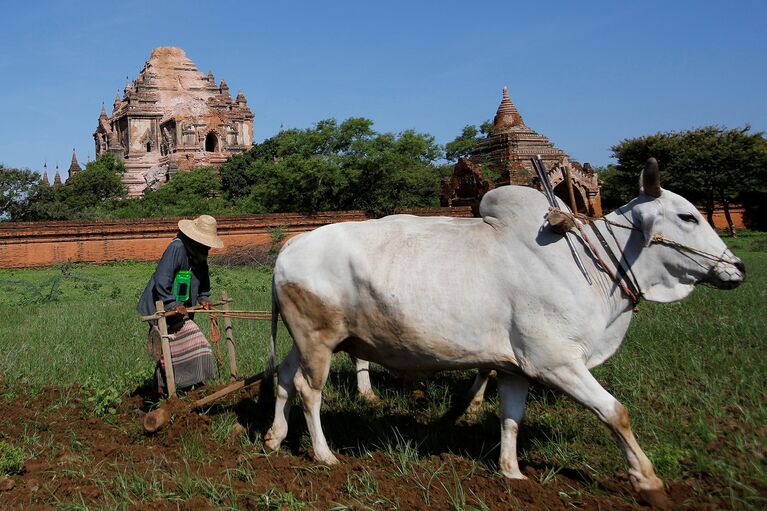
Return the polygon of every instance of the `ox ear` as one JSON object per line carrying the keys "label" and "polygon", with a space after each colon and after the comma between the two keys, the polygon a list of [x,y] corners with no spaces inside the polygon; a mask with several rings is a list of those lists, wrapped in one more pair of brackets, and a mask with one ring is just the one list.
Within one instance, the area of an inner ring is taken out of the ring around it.
{"label": "ox ear", "polygon": [[657,160],[653,157],[650,157],[647,161],[641,174],[640,181],[642,191],[648,195],[657,198],[661,196],[661,191],[659,169]]}
{"label": "ox ear", "polygon": [[655,233],[660,232],[660,228],[662,223],[663,217],[659,208],[653,203],[646,203],[645,206],[637,211],[639,223],[644,239],[645,248],[650,245]]}

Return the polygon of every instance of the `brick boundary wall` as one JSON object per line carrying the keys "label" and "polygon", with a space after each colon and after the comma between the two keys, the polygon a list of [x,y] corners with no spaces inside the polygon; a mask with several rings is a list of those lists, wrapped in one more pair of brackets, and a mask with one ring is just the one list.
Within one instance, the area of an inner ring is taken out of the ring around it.
{"label": "brick boundary wall", "polygon": [[[745,208],[741,206],[730,206],[730,214],[733,224],[734,229],[738,230],[746,228],[744,221]],[[723,208],[717,206],[714,210],[713,219],[716,230],[723,230],[727,229],[727,223]],[[703,209],[698,209],[705,219],[706,217],[706,211]]]}
{"label": "brick boundary wall", "polygon": [[[0,222],[0,268],[20,268],[49,266],[67,262],[101,263],[126,260],[157,261],[177,231],[178,218],[154,218],[152,219],[92,221],[26,222]],[[309,214],[294,213],[217,217],[219,234],[227,246],[222,251],[212,250],[211,255],[223,253],[228,249],[240,246],[270,243],[269,227],[283,227],[288,237],[331,223],[365,220],[369,218],[364,211],[346,211]],[[448,208],[415,209],[402,212],[423,216],[473,217],[469,206]]]}
{"label": "brick boundary wall", "polygon": [[[48,266],[68,262],[100,263],[126,260],[157,261],[177,230],[178,218],[154,218],[152,219],[92,221],[30,222],[0,222],[0,268],[19,268]],[[309,214],[293,213],[221,217],[217,218],[219,232],[226,245],[223,251],[211,251],[212,255],[240,246],[271,243],[268,228],[280,226],[284,228],[288,237],[331,223],[365,220],[369,218],[364,211],[346,211]],[[472,217],[471,207],[459,207],[406,210],[402,212],[423,216]],[[735,206],[730,210],[736,230],[743,228],[743,208]],[[726,229],[726,222],[722,210],[718,208],[713,216],[717,229]]]}

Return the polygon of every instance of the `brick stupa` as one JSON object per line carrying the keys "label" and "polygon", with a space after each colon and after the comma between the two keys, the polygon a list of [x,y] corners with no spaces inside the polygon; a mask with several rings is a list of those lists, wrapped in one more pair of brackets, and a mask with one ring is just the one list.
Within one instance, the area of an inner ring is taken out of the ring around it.
{"label": "brick stupa", "polygon": [[601,204],[598,179],[588,164],[582,166],[552,144],[547,137],[536,132],[527,126],[518,110],[509,97],[508,88],[504,87],[501,101],[495,116],[491,133],[484,139],[477,142],[468,158],[461,158],[454,168],[453,178],[443,188],[442,205],[471,205],[476,207],[484,193],[495,187],[509,184],[540,187],[530,158],[540,154],[556,194],[567,201],[568,197],[564,180],[564,169],[568,169],[572,178],[579,212],[595,215],[601,215]]}

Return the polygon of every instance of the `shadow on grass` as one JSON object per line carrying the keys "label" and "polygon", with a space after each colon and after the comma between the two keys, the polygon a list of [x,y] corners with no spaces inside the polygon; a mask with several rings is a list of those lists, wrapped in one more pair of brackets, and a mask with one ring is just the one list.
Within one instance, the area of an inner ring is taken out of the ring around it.
{"label": "shadow on grass", "polygon": [[[485,405],[477,416],[470,418],[462,416],[469,402],[468,391],[473,380],[470,373],[440,373],[430,379],[427,388],[447,392],[451,399],[448,411],[437,420],[425,420],[421,417],[428,414],[432,405],[430,398],[413,400],[411,396],[412,385],[388,372],[377,370],[371,375],[377,389],[386,389],[386,395],[379,404],[371,404],[355,398],[347,403],[335,404],[322,412],[322,426],[331,449],[342,454],[359,457],[371,452],[384,452],[389,448],[400,449],[405,442],[421,457],[455,454],[482,464],[490,471],[498,471],[500,424],[495,411]],[[274,412],[274,392],[263,389],[258,399],[245,398],[232,405],[215,405],[207,411],[210,416],[233,411],[252,439],[264,434],[271,425]],[[296,456],[307,456],[310,442],[306,434],[308,430],[299,400],[295,400],[291,408],[288,436],[282,446]],[[527,466],[534,468],[534,473],[553,472],[587,485],[599,485],[590,475],[574,467],[561,466],[554,463],[527,462],[522,464],[523,472]],[[522,452],[556,436],[553,428],[538,424],[534,427],[526,427],[523,423],[518,440],[518,451]],[[331,370],[326,387],[351,390],[356,388],[356,374],[352,369]],[[553,404],[562,395],[543,386],[531,385],[529,399]],[[487,385],[486,400],[497,401],[497,386],[493,377]],[[402,402],[409,403],[408,407],[401,406]]]}

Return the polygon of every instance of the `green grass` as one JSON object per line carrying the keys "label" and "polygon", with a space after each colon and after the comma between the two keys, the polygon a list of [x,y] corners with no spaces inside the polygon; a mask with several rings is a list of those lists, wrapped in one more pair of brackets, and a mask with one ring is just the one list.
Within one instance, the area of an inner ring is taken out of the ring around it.
{"label": "green grass", "polygon": [[[619,353],[593,373],[604,386],[628,407],[639,442],[653,461],[661,478],[711,481],[733,508],[765,508],[767,425],[767,235],[744,232],[728,242],[749,270],[747,281],[733,292],[702,287],[682,302],[667,305],[642,303]],[[0,306],[0,373],[4,396],[39,391],[43,386],[80,386],[78,393],[63,395],[67,400],[84,393],[95,410],[107,416],[121,398],[152,373],[153,362],[145,352],[147,326],[138,320],[135,304],[154,268],[152,264],[124,263],[98,266],[81,265],[29,270],[0,270],[0,290],[5,298]],[[421,489],[426,503],[437,492],[446,492],[453,509],[483,508],[483,503],[459,485],[465,474],[455,475],[451,466],[424,468],[428,455],[453,451],[495,470],[498,451],[497,397],[491,390],[476,422],[467,429],[434,426],[436,421],[450,406],[454,396],[468,389],[470,373],[444,373],[430,381],[427,403],[413,403],[409,391],[386,372],[374,367],[373,383],[383,400],[376,406],[355,399],[353,369],[347,357],[336,357],[323,404],[323,423],[333,450],[364,457],[379,451],[389,461],[393,477],[406,478]],[[539,480],[548,484],[565,471],[581,473],[585,479],[611,477],[616,471],[625,472],[625,460],[609,434],[593,415],[558,393],[533,384],[520,439],[520,462],[539,468]],[[270,274],[262,270],[212,266],[213,291],[228,290],[237,309],[270,309]],[[240,372],[245,375],[263,370],[269,336],[269,322],[235,321],[234,331]],[[131,502],[168,494],[153,473],[125,474],[122,481],[114,481],[114,499]],[[180,471],[175,476],[178,499],[201,493],[213,503],[232,497],[225,488]],[[363,472],[347,480],[346,493],[361,506],[374,505],[376,483]],[[300,509],[304,503],[276,490],[259,496],[262,507]],[[235,416],[222,414],[214,419],[211,434],[216,441],[228,443]],[[197,438],[191,436],[183,443],[189,458],[208,462]],[[38,449],[46,440],[46,433],[30,425],[26,437],[27,449]],[[246,481],[254,476],[245,460],[230,477]],[[282,327],[278,348],[281,357],[289,347],[287,333]],[[309,441],[305,435],[294,442],[305,451]],[[198,318],[204,332],[209,326],[207,317]],[[430,477],[434,470],[441,471],[439,482]]]}
{"label": "green grass", "polygon": [[[45,385],[66,386],[90,382],[97,386],[104,384],[122,390],[151,375],[154,364],[146,353],[146,324],[139,321],[135,305],[154,269],[154,264],[138,263],[122,263],[97,266],[78,265],[28,270],[0,270],[0,290],[5,295],[0,310],[0,369],[10,390],[22,387],[26,392],[38,390]],[[215,267],[212,271],[212,286],[219,291],[226,288],[237,308],[264,310],[270,309],[270,274],[256,269]],[[255,372],[264,366],[269,329],[267,322],[251,322],[239,321],[234,330],[239,367],[245,372]],[[204,332],[209,330],[209,318],[203,317],[197,319]],[[99,404],[108,414],[108,406],[99,395]],[[281,346],[288,349],[284,330]],[[226,360],[226,346],[220,347]]]}
{"label": "green grass", "polygon": [[2,476],[20,473],[23,469],[24,464],[26,460],[26,454],[24,448],[17,446],[5,441],[0,440],[0,476]]}

